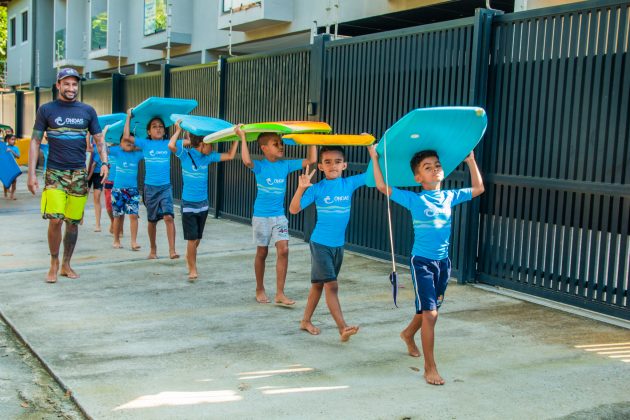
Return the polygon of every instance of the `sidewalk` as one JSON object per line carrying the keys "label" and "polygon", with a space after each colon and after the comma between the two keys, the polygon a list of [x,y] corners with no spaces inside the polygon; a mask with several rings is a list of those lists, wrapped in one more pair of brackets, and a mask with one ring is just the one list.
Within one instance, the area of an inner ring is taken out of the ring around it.
{"label": "sidewalk", "polygon": [[[254,302],[253,255],[250,226],[210,218],[199,251],[200,279],[194,284],[186,280],[185,260],[169,260],[163,222],[158,228],[159,261],[147,261],[146,218],[141,214],[139,240],[143,250],[131,252],[127,221],[122,250],[112,249],[108,218],[103,211],[103,233],[93,233],[94,217],[91,196],[72,264],[81,277],[78,281],[62,278],[53,286],[44,282],[49,260],[46,236],[47,222],[39,218],[39,199],[25,192],[25,176],[19,179],[17,201],[0,200],[0,310],[74,395],[85,411],[93,418],[155,419],[260,418],[450,418],[542,419],[569,416],[573,418],[630,417],[630,361],[577,346],[630,343],[630,331],[452,282],[438,322],[436,352],[439,369],[447,382],[443,387],[428,386],[422,379],[422,359],[410,358],[398,335],[414,313],[409,271],[401,270],[402,289],[397,310],[392,304],[387,264],[347,253],[340,277],[340,299],[347,322],[360,325],[362,330],[347,343],[341,343],[323,298],[313,320],[322,330],[321,336],[311,336],[298,329],[309,287],[310,259],[307,243],[292,238],[286,294],[298,301],[294,309]],[[275,292],[274,255],[270,253],[266,284],[268,293]],[[177,215],[178,253],[185,254],[180,221]]]}

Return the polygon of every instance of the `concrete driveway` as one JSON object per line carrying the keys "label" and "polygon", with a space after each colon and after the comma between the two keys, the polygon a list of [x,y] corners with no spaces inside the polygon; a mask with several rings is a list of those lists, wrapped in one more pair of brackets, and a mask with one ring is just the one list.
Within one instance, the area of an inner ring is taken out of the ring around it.
{"label": "concrete driveway", "polygon": [[[254,299],[253,256],[250,227],[229,221],[209,219],[199,256],[200,280],[191,284],[186,279],[185,260],[147,260],[146,218],[141,218],[139,240],[143,248],[139,253],[130,251],[127,224],[123,250],[112,249],[108,232],[95,233],[93,207],[88,207],[73,261],[82,278],[75,280],[63,278],[53,286],[43,281],[48,266],[47,223],[38,216],[38,198],[26,193],[22,182],[17,202],[0,199],[0,311],[68,388],[87,415],[96,419],[317,418],[450,418],[542,419],[551,418],[630,418],[630,350],[630,331],[466,285],[450,284],[438,324],[436,351],[438,366],[447,383],[441,387],[427,385],[422,379],[422,359],[409,357],[398,335],[414,312],[409,272],[401,268],[402,288],[398,309],[393,306],[387,276],[388,264],[347,253],[340,277],[340,300],[348,323],[361,325],[360,332],[347,343],[341,343],[323,299],[313,319],[323,332],[313,337],[298,329],[309,287],[310,257],[306,243],[292,238],[286,294],[298,301],[294,308],[257,304]],[[275,291],[274,258],[271,252],[266,283],[268,292]],[[158,225],[159,256],[168,255],[164,225]],[[177,216],[178,252],[185,253],[180,221]]]}

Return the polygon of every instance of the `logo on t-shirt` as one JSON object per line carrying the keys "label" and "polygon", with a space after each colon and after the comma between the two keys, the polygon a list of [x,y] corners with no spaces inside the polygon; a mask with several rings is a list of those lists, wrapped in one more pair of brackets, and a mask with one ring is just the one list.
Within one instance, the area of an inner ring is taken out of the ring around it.
{"label": "logo on t-shirt", "polygon": [[281,184],[285,182],[285,180],[283,179],[276,179],[266,178],[266,181],[268,185]]}
{"label": "logo on t-shirt", "polygon": [[428,217],[431,218],[436,217],[442,214],[446,215],[450,214],[450,207],[440,208],[430,205],[429,206],[428,208],[424,210],[424,214]]}
{"label": "logo on t-shirt", "polygon": [[333,196],[335,197],[326,196],[323,200],[325,204],[330,204],[342,202],[346,201],[350,201],[351,196],[347,195],[345,196]]}
{"label": "logo on t-shirt", "polygon": [[82,118],[69,118],[69,117],[64,120],[61,116],[58,117],[54,119],[55,123],[60,126],[63,126],[67,124],[76,125],[83,125],[84,123],[84,119]]}

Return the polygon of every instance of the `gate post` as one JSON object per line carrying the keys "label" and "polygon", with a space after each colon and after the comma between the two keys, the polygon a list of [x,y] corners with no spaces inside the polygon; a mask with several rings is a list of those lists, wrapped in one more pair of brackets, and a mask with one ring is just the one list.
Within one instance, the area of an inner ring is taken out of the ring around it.
{"label": "gate post", "polygon": [[111,113],[125,113],[126,111],[124,108],[124,85],[123,81],[125,75],[116,73],[112,75],[112,106]]}
{"label": "gate post", "polygon": [[24,92],[19,90],[15,92],[15,129],[14,133],[17,138],[22,138],[23,133],[23,129],[24,103]]}
{"label": "gate post", "polygon": [[[492,42],[492,20],[495,15],[503,13],[501,11],[477,8],[475,14],[472,53],[471,84],[469,92],[470,106],[477,106],[486,109],[487,90],[491,40]],[[477,274],[477,262],[479,257],[478,253],[480,206],[480,200],[484,199],[483,194],[479,200],[472,200],[468,207],[468,212],[464,216],[465,230],[464,237],[459,240],[464,240],[464,255],[460,283],[475,282]],[[483,155],[483,140],[477,146],[475,152],[475,158],[482,171],[483,168],[481,164]]]}
{"label": "gate post", "polygon": [[[218,105],[218,118],[225,120],[226,116],[227,83],[228,71],[228,62],[226,57],[220,55],[217,65],[217,70],[219,74]],[[218,218],[222,208],[222,200],[224,189],[224,164],[221,165],[216,165],[214,176],[215,180],[215,187],[213,193],[213,200],[215,204],[214,218]],[[220,153],[222,149],[218,147]]]}
{"label": "gate post", "polygon": [[[308,99],[307,108],[308,120],[313,121],[321,121],[323,113],[321,105],[323,101],[323,89],[325,73],[325,43],[331,40],[331,36],[327,34],[315,36],[311,46],[310,53],[309,83],[308,90]],[[308,242],[314,228],[316,220],[316,211],[315,206],[309,206],[304,212],[304,240]]]}
{"label": "gate post", "polygon": [[161,67],[162,76],[161,81],[161,93],[162,97],[166,98],[170,97],[171,85],[171,71],[170,73],[171,68],[176,66],[168,64],[162,64]]}

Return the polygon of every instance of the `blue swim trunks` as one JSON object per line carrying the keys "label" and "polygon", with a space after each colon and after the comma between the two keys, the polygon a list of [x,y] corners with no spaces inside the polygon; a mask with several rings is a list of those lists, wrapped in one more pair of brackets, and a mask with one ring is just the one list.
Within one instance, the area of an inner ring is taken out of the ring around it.
{"label": "blue swim trunks", "polygon": [[154,223],[162,219],[166,215],[174,216],[172,186],[169,184],[160,186],[156,186],[145,184],[144,189],[144,203],[147,210],[147,221]]}
{"label": "blue swim trunks", "polygon": [[451,262],[449,258],[438,260],[433,260],[417,256],[411,256],[411,271],[415,294],[415,299],[416,313],[419,314],[424,310],[430,311],[439,309],[442,304],[450,275],[451,267]]}

